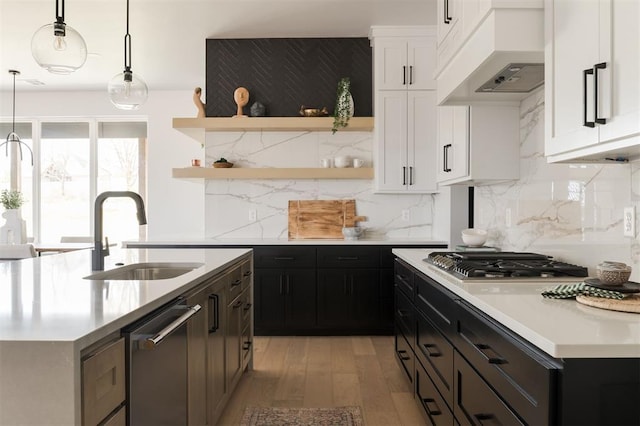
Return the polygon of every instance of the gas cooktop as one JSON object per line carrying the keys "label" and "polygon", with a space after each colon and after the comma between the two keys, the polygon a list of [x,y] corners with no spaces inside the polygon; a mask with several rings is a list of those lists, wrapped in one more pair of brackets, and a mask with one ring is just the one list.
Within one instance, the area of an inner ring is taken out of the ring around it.
{"label": "gas cooktop", "polygon": [[553,257],[534,253],[518,252],[431,252],[424,261],[463,279],[537,278],[580,277],[588,277],[588,271],[586,267],[571,264],[552,260]]}

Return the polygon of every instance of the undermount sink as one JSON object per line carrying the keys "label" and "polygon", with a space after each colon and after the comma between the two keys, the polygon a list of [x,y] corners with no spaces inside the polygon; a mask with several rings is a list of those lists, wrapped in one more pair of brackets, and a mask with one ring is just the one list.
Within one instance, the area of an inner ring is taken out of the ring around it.
{"label": "undermount sink", "polygon": [[128,265],[110,270],[97,272],[88,276],[84,277],[85,279],[96,280],[160,280],[174,278],[187,273],[203,265],[200,263],[181,263],[161,262],[159,263],[139,263]]}

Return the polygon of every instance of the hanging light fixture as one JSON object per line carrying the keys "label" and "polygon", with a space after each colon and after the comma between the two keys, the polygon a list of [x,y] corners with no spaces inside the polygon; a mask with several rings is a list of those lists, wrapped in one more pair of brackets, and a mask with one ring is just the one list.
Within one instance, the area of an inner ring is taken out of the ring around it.
{"label": "hanging light fixture", "polygon": [[21,73],[16,70],[9,70],[9,74],[13,74],[13,109],[12,130],[7,136],[6,141],[0,145],[0,148],[5,145],[6,156],[10,155],[9,154],[9,143],[17,143],[19,147],[21,162],[23,158],[22,149],[23,144],[29,151],[31,155],[31,165],[33,166],[34,162],[33,157],[33,153],[29,145],[21,141],[18,135],[15,131],[15,83],[16,75]]}
{"label": "hanging light fixture", "polygon": [[32,38],[31,43],[32,54],[35,60],[41,67],[54,74],[70,74],[83,66],[87,58],[87,49],[85,41],[79,33],[71,27],[66,25],[64,21],[64,0],[55,0],[56,4],[56,20],[54,23],[45,25],[38,29]]}
{"label": "hanging light fixture", "polygon": [[133,74],[131,67],[131,36],[129,33],[129,0],[127,0],[126,25],[126,34],[124,38],[124,72],[118,74],[111,79],[108,84],[108,92],[110,100],[117,108],[127,110],[136,110],[147,101],[148,94],[148,89],[146,84],[142,78]]}

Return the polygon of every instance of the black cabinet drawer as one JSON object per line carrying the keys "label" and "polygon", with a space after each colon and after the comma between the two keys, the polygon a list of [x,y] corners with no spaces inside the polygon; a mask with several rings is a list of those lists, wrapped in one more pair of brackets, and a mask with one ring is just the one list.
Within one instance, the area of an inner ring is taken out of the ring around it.
{"label": "black cabinet drawer", "polygon": [[416,308],[420,311],[435,324],[438,329],[449,339],[453,339],[456,331],[455,325],[456,321],[456,302],[454,298],[454,294],[445,289],[439,284],[425,275],[417,272],[414,277],[415,299]]}
{"label": "black cabinet drawer", "polygon": [[461,353],[508,404],[528,424],[549,424],[552,419],[551,400],[555,397],[554,392],[559,366],[553,359],[538,351],[490,318],[464,303],[460,303],[458,311],[458,330],[456,346]]}
{"label": "black cabinet drawer", "polygon": [[433,382],[448,404],[451,406],[453,402],[453,357],[454,349],[450,342],[446,339],[424,315],[417,311],[416,316],[416,338],[415,351],[417,359],[421,362]]}
{"label": "black cabinet drawer", "polygon": [[410,266],[398,259],[395,263],[394,274],[394,282],[396,287],[401,291],[412,301],[414,297],[414,274]]}
{"label": "black cabinet drawer", "polygon": [[316,247],[284,246],[260,246],[254,248],[254,268],[280,267],[303,268],[309,267],[313,269],[316,265]]}
{"label": "black cabinet drawer", "polygon": [[[481,425],[485,424],[500,425],[520,425],[524,424],[496,394],[464,359],[459,353],[455,352],[454,364],[455,368],[455,397],[454,414],[460,425]],[[535,425],[550,424],[546,422],[540,423],[534,422]]]}
{"label": "black cabinet drawer", "polygon": [[416,323],[416,317],[415,310],[412,304],[403,293],[396,291],[395,296],[395,320],[397,327],[399,327],[408,339],[410,344],[413,345],[415,341]]}
{"label": "black cabinet drawer", "polygon": [[436,388],[429,375],[420,362],[415,362],[416,398],[429,424],[438,426],[441,425],[446,425],[450,426],[454,425],[454,417],[452,412],[447,404]]}
{"label": "black cabinet drawer", "polygon": [[413,384],[414,380],[415,366],[415,357],[412,349],[406,338],[403,333],[396,330],[395,345],[396,357],[402,367],[410,382]]}
{"label": "black cabinet drawer", "polygon": [[378,247],[354,246],[333,246],[329,247],[317,247],[317,253],[318,267],[323,268],[339,268],[344,267],[353,268],[351,267],[364,268],[368,267],[377,268],[379,265],[379,251]]}

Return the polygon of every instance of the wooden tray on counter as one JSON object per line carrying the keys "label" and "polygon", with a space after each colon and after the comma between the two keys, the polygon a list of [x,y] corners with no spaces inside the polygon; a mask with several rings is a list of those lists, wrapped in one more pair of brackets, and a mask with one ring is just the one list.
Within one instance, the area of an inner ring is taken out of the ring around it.
{"label": "wooden tray on counter", "polygon": [[640,294],[633,294],[621,299],[609,299],[590,296],[580,295],[576,296],[576,301],[579,303],[597,308],[610,310],[614,311],[634,313],[640,313]]}
{"label": "wooden tray on counter", "polygon": [[357,226],[357,222],[366,220],[365,216],[356,216],[355,200],[290,200],[288,207],[288,239],[343,239],[342,228]]}

